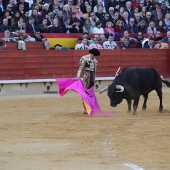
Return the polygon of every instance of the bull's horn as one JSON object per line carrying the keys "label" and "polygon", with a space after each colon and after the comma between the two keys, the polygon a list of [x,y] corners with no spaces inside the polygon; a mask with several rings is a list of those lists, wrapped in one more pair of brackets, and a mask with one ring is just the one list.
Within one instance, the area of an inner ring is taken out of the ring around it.
{"label": "bull's horn", "polygon": [[116,85],[116,89],[121,89],[118,91],[115,92],[123,92],[124,91],[124,87],[121,85]]}
{"label": "bull's horn", "polygon": [[108,90],[108,86],[105,87],[101,90],[100,90],[99,94],[103,93],[104,91]]}

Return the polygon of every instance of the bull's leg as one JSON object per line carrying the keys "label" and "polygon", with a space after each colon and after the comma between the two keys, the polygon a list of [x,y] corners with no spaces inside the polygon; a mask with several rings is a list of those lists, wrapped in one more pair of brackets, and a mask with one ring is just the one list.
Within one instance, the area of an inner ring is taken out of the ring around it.
{"label": "bull's leg", "polygon": [[131,106],[132,100],[130,99],[125,99],[127,100],[128,108],[128,112],[131,112]]}
{"label": "bull's leg", "polygon": [[146,110],[147,105],[146,107],[146,105],[148,97],[148,93],[142,96],[144,96],[144,101],[143,105],[142,110]]}
{"label": "bull's leg", "polygon": [[161,89],[156,89],[157,94],[159,97],[160,103],[159,107],[159,111],[162,112],[163,108],[162,101],[162,89],[160,88]]}
{"label": "bull's leg", "polygon": [[139,97],[137,97],[134,99],[133,108],[134,110],[133,115],[137,115],[137,112],[136,112],[138,105],[139,101]]}

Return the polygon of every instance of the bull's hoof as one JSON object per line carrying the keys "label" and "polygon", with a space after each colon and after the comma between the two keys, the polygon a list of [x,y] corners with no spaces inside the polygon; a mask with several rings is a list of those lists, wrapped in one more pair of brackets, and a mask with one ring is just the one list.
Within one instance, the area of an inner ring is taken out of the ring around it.
{"label": "bull's hoof", "polygon": [[137,116],[137,112],[133,112],[133,116]]}
{"label": "bull's hoof", "polygon": [[127,114],[132,112],[130,111],[132,110],[129,110],[128,109]]}
{"label": "bull's hoof", "polygon": [[146,110],[146,108],[148,107],[144,106],[143,105],[142,110]]}
{"label": "bull's hoof", "polygon": [[83,114],[89,114],[87,112],[83,112]]}
{"label": "bull's hoof", "polygon": [[162,112],[163,111],[163,107],[160,107],[159,110],[159,112]]}

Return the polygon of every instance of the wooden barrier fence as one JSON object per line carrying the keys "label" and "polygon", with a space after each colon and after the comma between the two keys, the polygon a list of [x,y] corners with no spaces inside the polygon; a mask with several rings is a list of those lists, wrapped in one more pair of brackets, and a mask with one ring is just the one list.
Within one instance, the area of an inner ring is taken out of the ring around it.
{"label": "wooden barrier fence", "polygon": [[[0,80],[6,80],[29,79],[41,79],[46,78],[69,77],[75,77],[79,66],[79,60],[83,55],[88,54],[88,50],[71,50],[65,51],[59,50],[50,50],[24,51],[12,50],[14,51],[7,51],[3,50],[5,51],[0,51]],[[123,68],[128,67],[153,67],[158,70],[161,75],[168,78],[170,77],[170,49],[165,50],[147,49],[133,49],[129,50],[101,50],[101,56],[97,58],[98,62],[97,77],[109,77],[114,76],[116,71],[119,67]]]}

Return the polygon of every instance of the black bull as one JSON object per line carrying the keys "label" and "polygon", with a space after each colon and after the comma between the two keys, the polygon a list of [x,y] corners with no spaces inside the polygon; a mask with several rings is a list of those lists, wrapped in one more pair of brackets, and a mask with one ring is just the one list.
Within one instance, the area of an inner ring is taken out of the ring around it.
{"label": "black bull", "polygon": [[122,70],[122,71],[114,80],[112,84],[106,87],[99,92],[102,93],[108,89],[108,95],[110,99],[110,103],[112,107],[116,107],[118,105],[117,104],[121,103],[123,99],[127,99],[128,108],[128,112],[132,111],[131,110],[131,106],[132,100],[134,100],[133,107],[134,111],[133,114],[136,115],[136,111],[138,106],[140,95],[144,95],[144,101],[142,109],[146,109],[146,105],[148,97],[148,95],[152,90],[156,91],[159,97],[160,102],[159,109],[160,113],[163,109],[162,100],[162,82],[164,82],[169,88],[170,86],[170,82],[166,81],[167,80],[162,80],[158,72],[153,68],[126,68]]}

